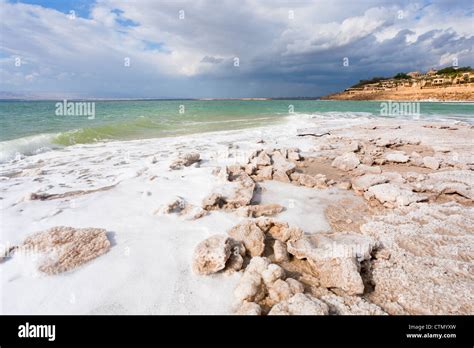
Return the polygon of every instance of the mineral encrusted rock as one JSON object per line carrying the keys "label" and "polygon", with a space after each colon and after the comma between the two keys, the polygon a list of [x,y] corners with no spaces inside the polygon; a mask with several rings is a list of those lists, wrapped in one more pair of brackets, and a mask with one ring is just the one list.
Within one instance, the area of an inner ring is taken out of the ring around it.
{"label": "mineral encrusted rock", "polygon": [[244,246],[242,242],[238,241],[235,240],[231,238],[229,242],[230,242],[231,249],[231,253],[228,260],[227,261],[225,266],[225,270],[228,272],[233,272],[238,271],[242,269],[244,263],[244,259],[246,252],[245,246]]}
{"label": "mineral encrusted rock", "polygon": [[351,181],[352,187],[357,193],[362,193],[366,191],[372,186],[380,184],[386,183],[389,181],[387,177],[383,175],[373,174],[366,174],[352,179]]}
{"label": "mineral encrusted rock", "polygon": [[437,170],[439,168],[440,164],[439,160],[435,158],[430,156],[425,156],[427,157],[423,157],[423,165],[428,168],[433,170]]}
{"label": "mineral encrusted rock", "polygon": [[322,234],[306,235],[299,239],[291,241],[287,243],[289,253],[300,259],[306,259],[309,263],[314,274],[319,280],[321,286],[329,288],[340,288],[348,294],[362,294],[364,291],[364,284],[359,272],[360,270],[360,262],[370,258],[372,250],[377,244],[375,240],[358,234],[342,233],[335,233],[331,234]]}
{"label": "mineral encrusted rock", "polygon": [[357,296],[339,296],[335,294],[330,294],[326,295],[322,295],[320,299],[328,305],[329,309],[329,314],[336,315],[386,315],[387,313],[383,311],[380,307],[367,301],[364,299]]}
{"label": "mineral encrusted rock", "polygon": [[185,209],[186,207],[186,201],[181,197],[177,197],[173,199],[173,200],[159,208],[156,213],[161,214],[179,213]]}
{"label": "mineral encrusted rock", "polygon": [[263,205],[250,205],[239,208],[237,212],[240,216],[249,217],[253,217],[255,218],[265,216],[272,216],[282,212],[284,208],[278,204],[265,204]]}
{"label": "mineral encrusted rock", "polygon": [[[231,210],[246,206],[250,204],[255,190],[255,182],[239,165],[235,168],[226,167],[225,172],[228,173],[228,180],[227,182],[233,189],[231,193],[224,193],[214,192],[203,200],[202,204],[202,208],[209,211],[210,210],[226,209]],[[223,168],[219,171],[222,172]]]}
{"label": "mineral encrusted rock", "polygon": [[335,158],[331,165],[341,170],[346,171],[352,170],[356,168],[360,163],[360,161],[356,154],[353,152],[349,152]]}
{"label": "mineral encrusted rock", "polygon": [[276,262],[281,262],[288,261],[289,259],[289,255],[287,249],[286,244],[282,242],[279,240],[275,240],[273,245],[274,257],[274,258]]}
{"label": "mineral encrusted rock", "polygon": [[233,227],[228,233],[232,238],[243,243],[246,249],[251,256],[259,256],[263,253],[265,246],[265,234],[254,221],[248,220]]}
{"label": "mineral encrusted rock", "polygon": [[472,269],[472,263],[474,259],[474,208],[451,202],[443,204],[433,204],[417,203],[411,206],[399,208],[391,213],[379,216],[361,227],[361,232],[374,238],[389,252],[381,257],[376,254],[376,259],[371,261],[371,275],[376,288],[368,294],[368,299],[390,314],[474,314],[474,275]]}
{"label": "mineral encrusted rock", "polygon": [[26,239],[20,247],[23,250],[29,250],[45,254],[47,256],[38,267],[40,271],[50,275],[72,270],[93,259],[107,252],[110,248],[110,242],[107,237],[105,229],[97,228],[77,228],[61,226],[57,226],[41,232],[36,233]]}
{"label": "mineral encrusted rock", "polygon": [[385,159],[390,162],[400,163],[404,163],[408,162],[410,158],[404,152],[399,151],[395,152],[389,153],[385,155]]}
{"label": "mineral encrusted rock", "polygon": [[297,227],[290,227],[287,222],[282,222],[267,218],[262,218],[255,221],[261,230],[265,233],[272,237],[273,239],[278,240],[284,243],[291,239],[291,240],[299,238],[303,235],[303,231]]}
{"label": "mineral encrusted rock", "polygon": [[192,164],[197,163],[200,161],[200,154],[196,152],[192,152],[181,155],[173,161],[170,165],[170,169],[176,170],[185,167],[191,166]]}
{"label": "mineral encrusted rock", "polygon": [[193,259],[193,269],[197,274],[204,275],[212,274],[224,269],[231,254],[231,248],[232,246],[229,238],[225,235],[214,235],[199,243],[195,249]]}
{"label": "mineral encrusted rock", "polygon": [[470,170],[449,170],[451,171],[446,171],[431,173],[418,182],[413,182],[413,189],[418,192],[424,192],[433,193],[437,195],[446,194],[453,194],[455,193],[470,200],[474,200],[474,172]]}
{"label": "mineral encrusted rock", "polygon": [[413,193],[411,189],[402,187],[391,183],[383,183],[385,184],[380,184],[369,187],[367,191],[364,193],[364,197],[369,200],[373,198],[377,199],[381,203],[390,208],[404,206],[409,205],[413,203],[422,201],[428,198],[424,195]]}
{"label": "mineral encrusted rock", "polygon": [[273,167],[271,166],[266,166],[257,170],[257,174],[254,177],[255,180],[258,181],[271,180],[273,177]]}
{"label": "mineral encrusted rock", "polygon": [[289,299],[281,302],[272,307],[272,308],[268,314],[271,315],[327,315],[329,311],[328,307],[325,303],[310,295],[299,293],[293,296]]}
{"label": "mineral encrusted rock", "polygon": [[250,262],[240,280],[234,292],[236,299],[240,301],[257,302],[264,299],[266,295],[266,288],[262,278],[262,274],[267,268],[270,262],[267,258],[257,257],[253,257]]}
{"label": "mineral encrusted rock", "polygon": [[260,305],[257,304],[253,302],[250,302],[244,301],[237,311],[236,314],[241,315],[261,315],[262,311]]}
{"label": "mineral encrusted rock", "polygon": [[327,183],[327,179],[325,175],[321,174],[317,174],[316,176],[307,175],[307,174],[296,173],[292,173],[290,176],[291,180],[292,181],[302,186],[304,186],[312,188],[324,188],[328,187]]}
{"label": "mineral encrusted rock", "polygon": [[289,299],[294,295],[298,293],[303,293],[304,289],[303,285],[296,280],[290,278],[286,280],[278,279],[274,282],[268,287],[269,298],[273,303],[277,303]]}

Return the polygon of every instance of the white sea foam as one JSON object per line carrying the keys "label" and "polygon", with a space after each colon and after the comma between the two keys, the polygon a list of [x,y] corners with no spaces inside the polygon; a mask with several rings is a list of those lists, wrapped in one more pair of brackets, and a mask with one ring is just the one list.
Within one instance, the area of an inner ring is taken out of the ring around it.
{"label": "white sea foam", "polygon": [[54,145],[52,141],[55,135],[53,134],[41,134],[37,135],[31,136],[0,142],[0,162],[4,162],[12,159],[19,158],[26,156],[37,154],[54,149],[60,148],[61,146],[55,144]]}

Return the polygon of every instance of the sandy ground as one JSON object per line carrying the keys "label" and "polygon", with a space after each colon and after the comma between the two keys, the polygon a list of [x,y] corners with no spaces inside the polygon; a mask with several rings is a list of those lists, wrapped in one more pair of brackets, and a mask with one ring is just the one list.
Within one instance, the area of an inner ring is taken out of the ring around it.
{"label": "sandy ground", "polygon": [[426,88],[421,89],[418,87],[397,87],[399,88],[383,91],[356,91],[336,93],[322,98],[322,99],[335,100],[389,100],[412,101],[434,100],[439,101],[474,101],[474,84],[462,86],[453,86]]}
{"label": "sandy ground", "polygon": [[[204,277],[193,272],[194,252],[200,242],[216,234],[226,235],[237,224],[255,220],[241,214],[239,207],[203,209],[203,200],[215,193],[231,195],[243,185],[238,181],[215,174],[224,168],[237,171],[237,177],[250,176],[251,200],[240,207],[274,204],[283,208],[270,218],[302,229],[304,237],[337,233],[363,236],[373,243],[365,258],[355,260],[357,270],[349,275],[364,282],[362,290],[347,285],[344,279],[325,279],[327,263],[341,260],[337,257],[321,260],[309,249],[288,248],[288,260],[276,261],[271,245],[276,241],[267,235],[265,249],[260,255],[285,270],[287,279],[296,279],[304,288],[304,292],[330,314],[472,314],[474,299],[473,244],[473,127],[467,124],[373,119],[321,119],[308,117],[291,119],[286,125],[172,138],[79,145],[24,158],[0,165],[1,243],[5,252],[12,246],[20,246],[29,235],[56,226],[104,228],[111,246],[108,252],[74,269],[50,276],[37,268],[45,256],[19,249],[0,262],[0,309],[3,314],[216,314],[247,313],[233,293],[242,281],[252,259],[247,249],[240,271],[228,272],[222,269]],[[275,150],[290,149],[299,154],[297,159],[284,158],[295,166],[287,180],[279,178],[273,162],[273,179],[260,180],[259,173],[263,167],[248,168],[250,158],[262,149],[275,161]],[[286,298],[268,284],[261,298],[247,297],[243,304],[259,306],[261,313],[291,311]],[[189,152],[199,152],[199,162],[173,170],[169,168],[176,159]],[[387,176],[381,184],[356,186],[355,179],[374,172],[375,177]],[[300,128],[330,130],[330,135],[298,137]],[[359,161],[350,169],[334,160],[351,152]],[[178,198],[187,208],[162,212]],[[304,183],[295,173],[311,178],[318,177],[318,185]],[[396,161],[385,159],[394,153]]]}

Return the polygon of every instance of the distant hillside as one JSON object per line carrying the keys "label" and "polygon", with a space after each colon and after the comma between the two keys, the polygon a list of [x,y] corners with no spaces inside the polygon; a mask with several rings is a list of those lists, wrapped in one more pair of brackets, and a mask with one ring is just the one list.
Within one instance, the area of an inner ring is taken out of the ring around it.
{"label": "distant hillside", "polygon": [[417,71],[407,73],[401,72],[392,77],[376,77],[366,80],[361,80],[356,84],[348,88],[342,92],[323,97],[320,99],[351,100],[448,100],[474,101],[474,70],[468,66],[466,67],[448,67],[438,70],[432,69],[424,73]]}

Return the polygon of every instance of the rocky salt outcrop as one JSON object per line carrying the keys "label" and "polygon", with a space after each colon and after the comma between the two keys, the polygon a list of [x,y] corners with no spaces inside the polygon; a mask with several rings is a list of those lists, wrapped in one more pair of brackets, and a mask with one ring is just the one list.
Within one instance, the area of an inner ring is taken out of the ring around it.
{"label": "rocky salt outcrop", "polygon": [[38,266],[38,270],[50,275],[64,272],[72,270],[106,253],[110,248],[111,244],[107,237],[105,229],[97,228],[77,228],[61,226],[57,226],[41,232],[36,233],[26,238],[24,242],[20,245],[19,250],[24,251],[28,251],[45,255]]}
{"label": "rocky salt outcrop", "polygon": [[390,180],[386,177],[387,176],[376,174],[366,174],[352,179],[351,182],[352,187],[357,193],[361,194],[366,191],[371,187],[375,185],[386,183]]}
{"label": "rocky salt outcrop", "polygon": [[265,246],[265,234],[255,222],[250,220],[249,221],[245,221],[233,227],[228,233],[232,238],[243,243],[246,249],[251,256],[259,256],[263,253]]}
{"label": "rocky salt outcrop", "polygon": [[354,175],[358,175],[356,176],[367,174],[381,174],[382,172],[381,167],[379,166],[374,166],[362,164],[361,164],[357,166],[357,167],[354,171]]}
{"label": "rocky salt outcrop", "polygon": [[423,157],[422,161],[424,166],[427,168],[434,170],[437,170],[440,166],[440,161],[434,157],[428,156],[424,157]]}
{"label": "rocky salt outcrop", "polygon": [[284,262],[289,260],[289,254],[287,250],[286,244],[282,242],[279,240],[275,240],[273,245],[274,259],[277,262]]}
{"label": "rocky salt outcrop", "polygon": [[364,197],[368,200],[375,199],[385,206],[389,208],[399,207],[409,205],[413,203],[422,201],[427,200],[427,196],[423,195],[413,192],[410,188],[397,185],[390,183],[385,183],[383,184],[379,184],[369,187],[367,191],[364,193]]}
{"label": "rocky salt outcrop", "polygon": [[409,160],[411,158],[402,151],[395,151],[397,152],[392,152],[385,155],[385,157],[386,161],[390,162],[399,163],[407,163]]}
{"label": "rocky salt outcrop", "polygon": [[354,152],[349,152],[337,157],[333,160],[333,161],[331,165],[334,167],[344,171],[349,171],[354,169],[360,164],[360,160]]}
{"label": "rocky salt outcrop", "polygon": [[284,270],[279,266],[270,262],[269,258],[261,257],[253,257],[244,272],[234,292],[235,298],[242,304],[237,312],[241,312],[250,307],[256,309],[256,305],[251,305],[248,303],[254,303],[267,308],[275,305],[280,302],[290,300],[295,294],[304,293],[304,286],[298,280],[291,278],[287,278]]}
{"label": "rocky salt outcrop", "polygon": [[243,257],[245,254],[245,247],[239,242],[232,239],[225,235],[214,235],[199,243],[195,248],[192,267],[195,273],[201,275],[207,275],[218,272],[223,270],[234,271],[240,270],[243,264]]}
{"label": "rocky salt outcrop", "polygon": [[369,302],[362,298],[357,296],[339,296],[335,294],[329,294],[321,296],[320,300],[327,304],[329,308],[329,314],[336,315],[386,315],[388,314],[378,306],[374,304]]}
{"label": "rocky salt outcrop", "polygon": [[451,314],[474,314],[474,275],[472,271],[472,263],[474,259],[474,208],[462,206],[453,202],[442,204],[433,204],[417,203],[411,206],[399,208],[391,213],[378,216],[360,227],[362,233],[378,240],[382,248],[370,263],[370,277],[375,287],[368,295],[368,300],[377,305],[390,314],[412,314],[416,315]]}
{"label": "rocky salt outcrop", "polygon": [[419,180],[412,183],[413,190],[417,192],[432,193],[437,195],[446,194],[457,194],[472,201],[474,200],[474,172],[470,170],[450,170],[448,171],[442,171],[428,174]]}
{"label": "rocky salt outcrop", "polygon": [[168,203],[160,207],[155,213],[156,214],[165,214],[176,213],[180,213],[185,209],[187,204],[185,200],[181,197],[177,196]]}
{"label": "rocky salt outcrop", "polygon": [[237,210],[237,214],[244,217],[253,217],[255,218],[265,216],[272,216],[277,214],[283,211],[284,207],[278,204],[266,204],[262,205],[250,205],[241,207]]}
{"label": "rocky salt outcrop", "polygon": [[313,188],[327,188],[328,186],[328,181],[325,175],[321,174],[318,174],[314,176],[309,175],[295,172],[290,175],[291,180],[292,182],[302,186]]}
{"label": "rocky salt outcrop", "polygon": [[177,196],[168,203],[161,206],[161,207],[154,211],[154,214],[157,215],[176,214],[180,216],[184,216],[186,218],[191,220],[195,220],[207,215],[208,211],[204,210],[203,208],[188,203],[184,198]]}
{"label": "rocky salt outcrop", "polygon": [[261,306],[253,302],[250,302],[244,301],[237,311],[236,312],[237,315],[257,315],[257,316],[262,314],[262,311]]}
{"label": "rocky salt outcrop", "polygon": [[362,294],[364,291],[364,285],[360,273],[360,262],[369,259],[372,251],[376,244],[375,240],[357,234],[341,233],[334,233],[332,234],[324,234],[308,235],[296,240],[290,241],[287,244],[288,252],[299,259],[306,259],[311,267],[313,273],[318,279],[321,286],[328,288],[338,288],[349,294]]}
{"label": "rocky salt outcrop", "polygon": [[230,239],[225,235],[214,235],[199,243],[194,252],[193,261],[193,269],[195,273],[202,275],[208,275],[223,270],[231,254],[231,248]]}
{"label": "rocky salt outcrop", "polygon": [[261,230],[273,239],[278,240],[285,243],[289,240],[299,239],[303,234],[303,232],[300,228],[296,227],[291,227],[285,222],[281,222],[273,219],[265,218],[260,219],[254,220]]}
{"label": "rocky salt outcrop", "polygon": [[255,181],[246,173],[242,167],[238,166],[235,168],[226,167],[226,170],[221,169],[219,173],[226,172],[226,182],[224,183],[223,192],[215,192],[211,194],[202,201],[202,208],[209,211],[221,209],[232,210],[247,206],[251,203],[254,194],[255,186]]}
{"label": "rocky salt outcrop", "polygon": [[268,315],[327,315],[329,311],[328,307],[325,303],[310,295],[306,294],[298,293],[293,296],[289,299],[281,302],[272,307]]}
{"label": "rocky salt outcrop", "polygon": [[257,181],[272,180],[273,176],[273,167],[269,165],[270,166],[267,166],[260,168],[256,171],[256,175],[254,177],[255,180]]}
{"label": "rocky salt outcrop", "polygon": [[266,292],[265,285],[262,278],[262,274],[267,268],[270,264],[270,260],[266,258],[260,257],[253,257],[250,262],[247,266],[234,292],[234,296],[238,301],[257,302],[262,300],[266,297]]}
{"label": "rocky salt outcrop", "polygon": [[175,170],[181,169],[184,167],[188,167],[200,161],[200,154],[196,152],[189,152],[191,153],[186,153],[179,156],[175,160],[174,159],[170,165],[170,169]]}

